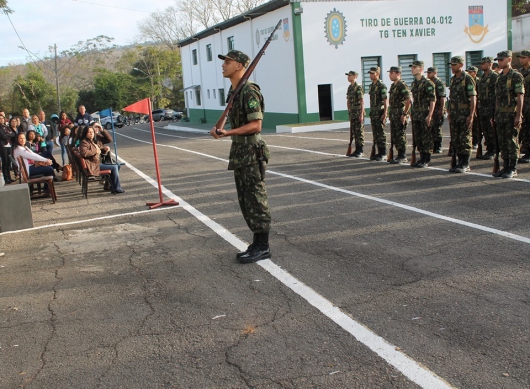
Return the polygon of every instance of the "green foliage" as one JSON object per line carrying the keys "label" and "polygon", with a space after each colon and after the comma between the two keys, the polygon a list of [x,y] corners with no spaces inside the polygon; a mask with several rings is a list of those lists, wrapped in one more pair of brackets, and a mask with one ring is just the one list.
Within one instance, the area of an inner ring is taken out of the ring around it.
{"label": "green foliage", "polygon": [[135,102],[136,94],[133,87],[134,83],[134,79],[131,75],[117,72],[112,72],[105,69],[99,69],[94,81],[95,91],[95,102],[98,111],[104,109],[111,107],[115,110],[121,110],[122,108]]}
{"label": "green foliage", "polygon": [[13,12],[7,5],[7,0],[0,0],[0,11],[5,14],[7,15]]}
{"label": "green foliage", "polygon": [[512,0],[512,16],[517,16],[528,13],[530,12],[530,0]]}
{"label": "green foliage", "polygon": [[50,112],[56,110],[56,88],[45,80],[41,72],[32,69],[24,78],[20,75],[15,78],[14,85],[15,94],[18,98],[22,106],[28,108],[32,114],[42,110]]}

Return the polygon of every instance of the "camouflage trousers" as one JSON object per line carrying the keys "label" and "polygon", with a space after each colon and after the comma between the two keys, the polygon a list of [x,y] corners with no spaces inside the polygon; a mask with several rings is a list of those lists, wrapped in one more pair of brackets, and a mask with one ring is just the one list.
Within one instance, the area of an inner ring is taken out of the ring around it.
{"label": "camouflage trousers", "polygon": [[454,147],[457,154],[467,155],[471,154],[472,146],[471,131],[471,127],[466,124],[467,116],[461,115],[454,118],[451,116],[450,124],[451,128],[451,143]]}
{"label": "camouflage trousers", "polygon": [[372,130],[373,136],[373,142],[379,149],[386,148],[386,135],[384,131],[384,126],[381,120],[382,118],[383,111],[371,111],[370,116]]}
{"label": "camouflage trousers", "polygon": [[499,147],[502,159],[506,159],[515,160],[519,158],[519,145],[518,140],[519,130],[514,127],[515,113],[498,113],[496,116],[496,128]]}
{"label": "camouflage trousers", "polygon": [[442,127],[445,119],[443,115],[439,115],[435,113],[433,116],[430,129],[431,129],[431,133],[433,141],[434,142],[442,142],[443,136],[443,131]]}
{"label": "camouflage trousers", "polygon": [[394,115],[390,115],[390,125],[391,129],[390,134],[392,144],[395,146],[396,150],[405,152],[407,147],[406,128],[408,123],[406,120],[405,124],[402,124],[401,119],[401,113]]}
{"label": "camouflage trousers", "polygon": [[479,119],[476,115],[473,120],[472,133],[472,144],[474,145],[478,145],[482,138],[481,126],[480,125]]}
{"label": "camouflage trousers", "polygon": [[364,123],[359,122],[359,117],[350,117],[350,141],[355,144],[356,148],[359,148],[364,146]]}
{"label": "camouflage trousers", "polygon": [[529,107],[523,109],[523,119],[522,123],[519,137],[520,139],[521,145],[528,149],[530,148],[530,104]]}
{"label": "camouflage trousers", "polygon": [[261,176],[258,163],[234,169],[234,175],[239,204],[244,218],[250,230],[254,233],[268,233],[270,230],[271,218],[265,182],[261,180]]}
{"label": "camouflage trousers", "polygon": [[488,151],[495,151],[495,146],[494,133],[493,128],[491,124],[491,115],[482,115],[478,117],[479,125],[485,140],[486,146],[487,144]]}
{"label": "camouflage trousers", "polygon": [[434,145],[431,129],[428,127],[424,117],[419,118],[421,119],[413,118],[412,122],[412,126],[415,142],[417,149],[421,153],[431,153]]}

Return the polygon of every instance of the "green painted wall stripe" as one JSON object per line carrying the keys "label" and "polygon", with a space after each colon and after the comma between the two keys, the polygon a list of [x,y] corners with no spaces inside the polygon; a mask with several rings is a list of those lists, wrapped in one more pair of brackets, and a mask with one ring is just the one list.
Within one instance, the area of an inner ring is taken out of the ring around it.
{"label": "green painted wall stripe", "polygon": [[297,122],[303,123],[308,121],[306,98],[305,79],[305,73],[304,60],[303,47],[302,26],[301,15],[294,12],[295,8],[301,8],[301,4],[299,2],[291,3],[293,34],[293,40],[295,63],[295,68],[297,91],[298,119]]}
{"label": "green painted wall stripe", "polygon": [[507,0],[507,45],[509,50],[512,50],[512,0]]}

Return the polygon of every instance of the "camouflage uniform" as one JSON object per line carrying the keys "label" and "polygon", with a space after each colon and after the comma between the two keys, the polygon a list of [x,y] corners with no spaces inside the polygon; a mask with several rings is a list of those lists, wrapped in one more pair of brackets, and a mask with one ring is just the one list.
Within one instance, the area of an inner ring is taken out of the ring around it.
{"label": "camouflage uniform", "polygon": [[[482,141],[482,136],[481,129],[479,125],[478,114],[478,96],[477,97],[477,101],[474,114],[474,118],[472,128],[472,148],[478,148],[478,143]],[[476,76],[479,68],[472,66],[465,71],[469,72],[470,71],[475,72],[475,75],[470,75],[475,87],[476,91],[478,95],[478,89],[477,86],[480,81],[480,78]]]}
{"label": "camouflage uniform", "polygon": [[446,98],[446,85],[440,78],[436,77],[430,82],[433,82],[435,86],[436,102],[432,118],[431,127],[431,133],[434,145],[433,147],[436,152],[441,152],[441,148],[443,137],[443,131],[442,127],[444,122],[444,118],[445,106],[441,107],[442,102],[442,98]]}
{"label": "camouflage uniform", "polygon": [[410,92],[408,87],[402,79],[398,79],[396,82],[392,83],[389,93],[389,109],[388,107],[391,130],[390,134],[392,142],[400,156],[404,156],[406,151],[407,145],[406,133],[407,121],[404,125],[401,119],[402,115],[408,116],[408,112],[404,112],[405,104],[408,99],[410,99]]}
{"label": "camouflage uniform", "polygon": [[516,116],[517,96],[525,93],[523,76],[518,72],[511,68],[508,73],[501,72],[497,79],[495,91],[496,99],[496,106],[495,119],[499,148],[504,162],[505,168],[502,177],[507,178],[511,178],[504,175],[509,171],[515,173],[519,150],[518,139],[518,135],[519,129],[514,127],[514,121]]}
{"label": "camouflage uniform", "polygon": [[486,142],[488,152],[484,155],[483,159],[491,159],[495,151],[495,144],[493,128],[491,124],[491,119],[493,118],[495,110],[495,85],[498,75],[491,70],[488,75],[483,75],[477,85],[478,98],[477,102],[478,106],[478,121]]}
{"label": "camouflage uniform", "polygon": [[386,135],[384,131],[384,124],[382,121],[382,117],[384,113],[384,102],[388,97],[386,85],[379,79],[375,82],[372,82],[369,92],[370,98],[370,118],[373,135],[373,142],[377,147],[379,152],[378,155],[383,157],[386,156]]}
{"label": "camouflage uniform", "polygon": [[354,83],[354,85],[349,84],[347,92],[347,100],[349,103],[349,109],[350,131],[353,131],[350,135],[355,141],[355,150],[362,152],[364,145],[364,124],[359,121],[361,114],[361,102],[364,97],[364,91],[361,85]]}
{"label": "camouflage uniform", "polygon": [[419,152],[425,154],[430,154],[433,147],[433,140],[431,131],[427,126],[426,119],[429,113],[430,102],[436,101],[435,84],[428,79],[423,75],[420,80],[415,79],[412,83],[411,88],[413,98],[412,113],[412,127],[416,145]]}
{"label": "camouflage uniform", "polygon": [[466,120],[470,113],[470,96],[476,96],[475,85],[471,76],[463,71],[460,77],[452,76],[450,83],[450,103],[449,107],[450,111],[451,143],[460,159],[464,159],[462,157],[468,158],[471,152],[472,147],[471,134],[471,129],[466,125]]}
{"label": "camouflage uniform", "polygon": [[[229,158],[228,170],[234,170],[234,174],[239,204],[245,220],[252,233],[268,233],[270,229],[271,217],[265,183],[260,174],[257,152],[257,147],[263,147],[266,162],[268,162],[269,150],[259,134],[247,136],[232,136],[232,141]],[[233,129],[238,128],[254,120],[263,120],[264,102],[259,86],[248,81],[241,91],[239,96],[236,96],[228,118]],[[231,86],[227,97],[228,101],[232,92]]]}
{"label": "camouflage uniform", "polygon": [[[526,163],[530,162],[530,68],[526,70],[523,66],[519,71],[523,77],[524,81],[525,94],[524,98],[523,111],[523,120],[520,133],[521,142],[521,146],[526,150],[526,155],[518,161]],[[526,50],[520,54],[527,54],[524,56],[530,56],[530,52]]]}

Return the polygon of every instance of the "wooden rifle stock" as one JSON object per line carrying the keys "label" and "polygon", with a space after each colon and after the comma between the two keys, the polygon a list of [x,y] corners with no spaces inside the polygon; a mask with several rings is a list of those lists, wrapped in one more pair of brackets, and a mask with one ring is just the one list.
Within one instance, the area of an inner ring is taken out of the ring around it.
{"label": "wooden rifle stock", "polygon": [[411,125],[412,129],[412,143],[413,141],[412,150],[411,161],[410,166],[413,167],[416,163],[416,143],[415,138],[414,129]]}
{"label": "wooden rifle stock", "polygon": [[483,134],[479,117],[478,107],[477,107],[475,115],[475,120],[477,120],[478,138],[478,143],[476,155],[476,159],[482,159],[483,153],[482,142],[483,144]]}
{"label": "wooden rifle stock", "polygon": [[350,141],[347,150],[346,156],[350,156],[353,152],[352,148],[353,138],[353,125],[351,119],[350,120]]}
{"label": "wooden rifle stock", "polygon": [[391,140],[389,153],[388,154],[387,161],[392,161],[394,158],[393,152],[394,146],[392,136],[392,130],[390,130],[390,136]]}
{"label": "wooden rifle stock", "polygon": [[281,19],[277,24],[269,37],[265,42],[263,46],[252,61],[239,81],[236,87],[232,92],[225,109],[218,120],[215,125],[217,135],[221,135],[221,131],[224,127],[229,114],[232,109],[234,100],[250,77],[250,76],[256,67],[259,61],[264,54],[266,49],[270,43],[277,29],[279,29],[282,23]]}
{"label": "wooden rifle stock", "polygon": [[375,143],[374,143],[371,150],[370,158],[372,161],[375,157],[376,153],[376,147]]}

